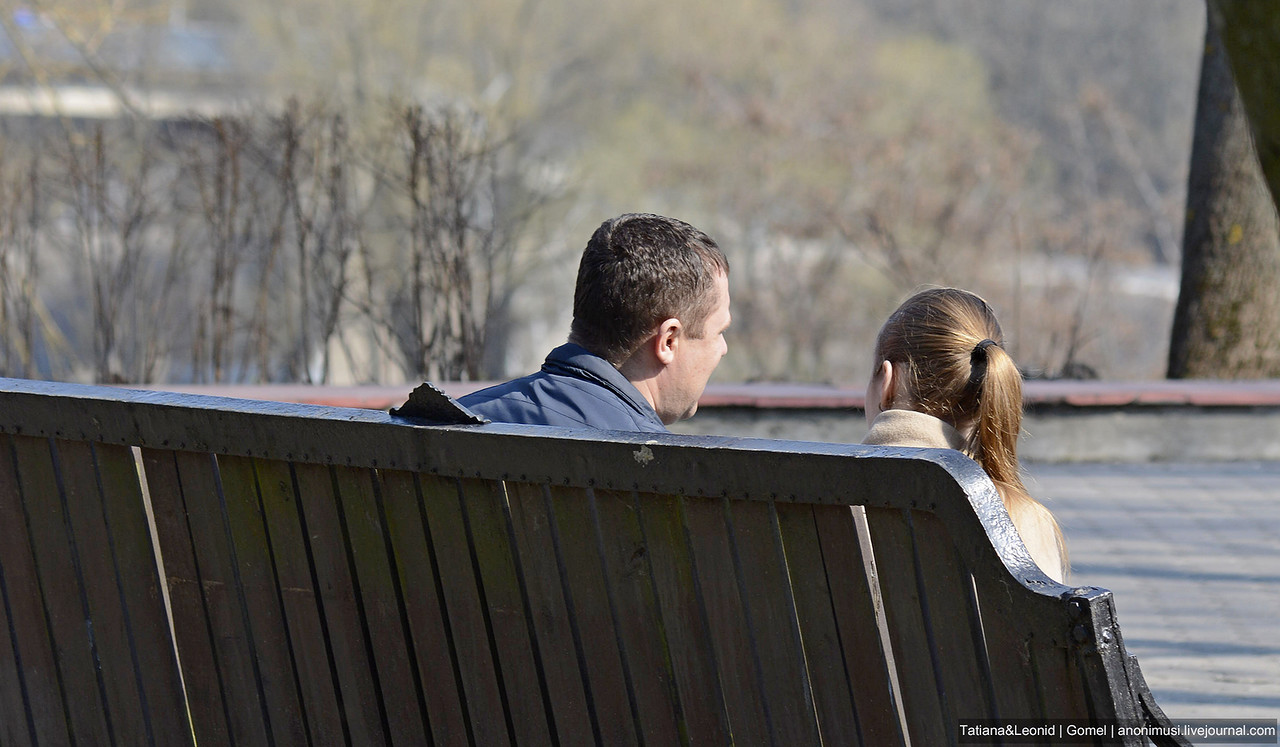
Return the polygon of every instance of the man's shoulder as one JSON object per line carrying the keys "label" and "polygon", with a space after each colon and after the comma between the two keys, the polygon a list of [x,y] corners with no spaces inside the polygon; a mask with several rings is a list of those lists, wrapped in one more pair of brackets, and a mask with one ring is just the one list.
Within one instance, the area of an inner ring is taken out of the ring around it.
{"label": "man's shoulder", "polygon": [[492,386],[471,393],[459,398],[459,403],[476,413],[486,416],[495,421],[540,424],[522,417],[517,419],[515,414],[535,411],[538,397],[534,381],[546,376],[540,372]]}
{"label": "man's shoulder", "polygon": [[606,382],[570,366],[546,366],[539,372],[480,390],[460,398],[459,402],[472,411],[498,422],[649,432],[661,432],[666,430],[655,414],[628,400]]}
{"label": "man's shoulder", "polygon": [[543,424],[536,421],[537,406],[534,398],[513,381],[487,388],[461,397],[458,401],[466,408],[493,421],[532,424]]}
{"label": "man's shoulder", "polygon": [[472,409],[491,401],[508,398],[514,395],[518,396],[528,388],[530,381],[541,374],[531,374],[531,375],[486,387],[459,397],[458,402]]}

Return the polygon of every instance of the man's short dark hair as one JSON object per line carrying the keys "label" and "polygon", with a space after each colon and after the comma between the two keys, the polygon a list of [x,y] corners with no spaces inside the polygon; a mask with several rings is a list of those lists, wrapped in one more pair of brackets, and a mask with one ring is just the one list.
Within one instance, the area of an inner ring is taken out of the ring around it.
{"label": "man's short dark hair", "polygon": [[728,273],[728,261],[716,242],[704,233],[683,221],[652,214],[626,214],[603,223],[594,233],[582,255],[576,284],[570,340],[618,366],[630,357],[664,319],[678,318],[692,337],[699,338],[705,333],[705,322],[717,304],[716,276]]}

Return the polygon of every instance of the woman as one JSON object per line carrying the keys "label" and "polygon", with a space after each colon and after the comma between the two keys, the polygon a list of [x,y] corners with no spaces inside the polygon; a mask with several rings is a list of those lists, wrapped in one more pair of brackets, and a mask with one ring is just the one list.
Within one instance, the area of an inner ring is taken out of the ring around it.
{"label": "woman", "polygon": [[977,462],[993,481],[1013,522],[1035,562],[1050,577],[1064,584],[1068,569],[1065,545],[1059,526],[1049,510],[1029,495],[1022,482],[1016,451],[1022,416],[1021,374],[1003,347],[1003,334],[992,310],[982,298],[961,289],[942,288],[922,291],[909,298],[888,319],[878,334],[875,350],[876,366],[866,392],[866,411],[870,430],[863,442],[868,444],[958,449]]}

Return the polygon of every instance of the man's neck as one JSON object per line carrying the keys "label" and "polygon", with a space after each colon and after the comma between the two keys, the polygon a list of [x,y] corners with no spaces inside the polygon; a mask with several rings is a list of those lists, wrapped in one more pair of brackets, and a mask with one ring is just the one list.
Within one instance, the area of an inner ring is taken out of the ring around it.
{"label": "man's neck", "polygon": [[646,356],[641,352],[637,352],[617,367],[619,371],[641,394],[658,413],[658,388],[656,382],[657,376],[662,372],[662,367],[652,360],[652,356]]}

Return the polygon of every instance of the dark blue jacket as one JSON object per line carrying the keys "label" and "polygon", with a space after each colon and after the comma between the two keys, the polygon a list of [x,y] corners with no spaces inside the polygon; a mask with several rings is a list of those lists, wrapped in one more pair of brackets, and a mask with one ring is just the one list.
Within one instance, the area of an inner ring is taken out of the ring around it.
{"label": "dark blue jacket", "polygon": [[636,388],[610,363],[579,346],[569,343],[556,348],[549,354],[539,372],[460,397],[459,402],[472,411],[498,422],[644,432],[668,432],[652,407]]}

